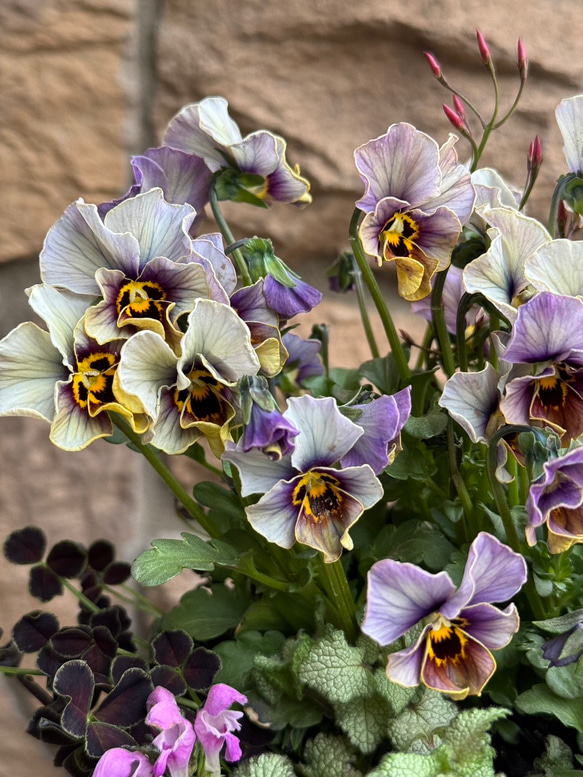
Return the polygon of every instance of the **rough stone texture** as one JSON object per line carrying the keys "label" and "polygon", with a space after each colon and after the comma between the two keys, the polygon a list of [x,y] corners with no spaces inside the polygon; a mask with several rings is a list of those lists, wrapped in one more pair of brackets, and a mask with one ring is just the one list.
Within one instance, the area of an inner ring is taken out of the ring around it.
{"label": "rough stone texture", "polygon": [[[583,21],[578,0],[532,0],[520,7],[503,0],[476,0],[292,0],[282,4],[253,0],[218,0],[214,3],[164,0],[0,0],[0,168],[2,172],[0,268],[0,337],[31,314],[21,289],[39,280],[35,259],[47,229],[78,195],[97,202],[125,191],[129,152],[138,152],[160,140],[167,121],[184,104],[214,93],[226,96],[244,133],[263,127],[281,133],[289,140],[289,156],[313,182],[314,204],[305,210],[277,207],[266,213],[247,206],[227,209],[237,236],[256,233],[274,236],[277,250],[311,282],[324,289],[321,271],[344,245],[348,220],[362,188],[351,159],[354,147],[384,132],[389,123],[406,120],[444,141],[450,128],[440,108],[449,95],[434,82],[421,52],[424,48],[436,53],[448,78],[475,102],[491,107],[489,83],[475,45],[474,28],[484,31],[497,64],[505,106],[510,105],[516,85],[516,39],[523,36],[531,59],[531,78],[515,119],[495,136],[485,159],[519,185],[523,182],[527,144],[538,131],[545,147],[545,167],[532,199],[532,213],[544,217],[553,181],[565,168],[552,112],[561,98],[580,92],[583,84]],[[41,523],[51,543],[65,536],[86,543],[102,535],[120,543],[120,557],[133,559],[154,537],[175,535],[182,527],[173,517],[174,505],[151,472],[131,452],[99,442],[80,454],[68,454],[50,447],[47,426],[38,420],[0,419],[0,535],[31,522]],[[52,750],[23,733],[31,705],[17,683],[0,681],[1,777],[64,774],[50,765]],[[369,355],[354,301],[329,297],[300,327],[301,334],[308,334],[312,322],[325,321],[332,325],[331,362],[342,367],[355,366]],[[26,591],[27,570],[0,561],[0,624],[9,630],[21,613],[38,607]],[[419,338],[420,324],[393,295],[392,308],[399,325]],[[189,488],[199,476],[191,462],[181,461],[175,470]],[[157,595],[171,601],[189,581],[181,579]],[[54,604],[63,624],[70,622],[70,605],[65,597]],[[375,313],[371,316],[382,352],[387,347]],[[381,273],[386,295],[391,295],[390,275]],[[467,147],[459,144],[462,159]]]}
{"label": "rough stone texture", "polygon": [[[519,35],[525,40],[531,60],[531,75],[522,104],[510,125],[496,133],[485,159],[519,185],[523,184],[527,145],[537,132],[542,136],[547,161],[533,199],[532,213],[543,216],[554,181],[565,168],[552,112],[560,100],[580,90],[583,79],[583,24],[576,0],[559,0],[550,7],[547,0],[534,0],[521,7],[499,0],[487,3],[487,15],[480,0],[363,0],[357,4],[338,0],[295,0],[286,4],[231,0],[205,6],[184,0],[167,0],[159,44],[160,99],[158,112],[160,131],[182,105],[215,93],[225,95],[244,133],[263,126],[283,135],[289,140],[289,156],[313,182],[314,204],[304,211],[275,208],[266,216],[249,207],[238,209],[233,219],[238,235],[266,229],[298,264],[332,258],[345,240],[347,221],[362,187],[354,168],[352,152],[356,146],[383,133],[391,122],[408,121],[443,142],[451,128],[440,109],[449,96],[433,79],[421,51],[429,49],[437,55],[449,80],[480,105],[491,106],[491,86],[476,47],[474,32],[477,26],[485,33],[497,65],[504,105],[510,107],[517,85],[516,46]],[[459,142],[460,158],[465,158],[468,146]]]}
{"label": "rough stone texture", "polygon": [[127,175],[126,136],[128,130],[128,109],[132,88],[125,84],[132,31],[132,0],[4,0],[0,5],[0,167],[2,171],[2,241],[0,245],[0,261],[37,255],[47,230],[69,203],[81,196],[92,202],[109,198],[124,186]]}

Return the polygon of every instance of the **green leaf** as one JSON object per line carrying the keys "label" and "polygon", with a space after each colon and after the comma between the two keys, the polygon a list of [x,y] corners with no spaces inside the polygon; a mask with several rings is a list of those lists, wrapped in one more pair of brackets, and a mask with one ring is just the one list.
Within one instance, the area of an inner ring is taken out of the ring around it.
{"label": "green leaf", "polygon": [[536,684],[530,689],[521,694],[516,700],[515,704],[518,709],[527,714],[537,715],[543,713],[554,715],[565,725],[575,728],[579,733],[583,733],[583,698],[575,699],[565,699],[557,695],[545,684]]}
{"label": "green leaf", "polygon": [[375,690],[388,702],[393,716],[399,715],[416,694],[416,689],[407,688],[396,684],[388,679],[385,670],[379,668],[374,675]]}
{"label": "green leaf", "polygon": [[361,772],[353,766],[354,756],[344,739],[322,733],[306,743],[303,756],[305,764],[299,767],[300,773],[306,777],[356,777],[363,777]]}
{"label": "green leaf", "polygon": [[425,481],[431,478],[436,471],[435,465],[430,459],[426,457],[423,450],[418,447],[404,447],[393,463],[384,470],[391,478],[402,480],[414,479],[413,480]]}
{"label": "green leaf", "polygon": [[195,535],[187,533],[182,533],[183,540],[174,540],[160,539],[152,542],[153,549],[144,552],[135,560],[132,566],[132,575],[139,584],[145,586],[153,586],[160,585],[177,576],[184,569],[192,569],[198,571],[212,571],[216,564],[231,564],[234,558],[233,551],[229,553],[228,546],[223,545],[220,551],[210,542],[201,539]]}
{"label": "green leaf", "polygon": [[204,641],[216,638],[238,625],[245,611],[249,605],[249,600],[244,592],[238,589],[230,589],[222,585],[213,585],[212,594],[204,588],[199,588],[188,592],[181,597],[180,604],[167,613],[161,620],[161,628],[165,630],[182,629],[192,636],[195,640]]}
{"label": "green leaf", "polygon": [[439,763],[431,757],[414,754],[398,753],[392,753],[384,759],[378,768],[369,773],[368,777],[439,777],[444,774]]}
{"label": "green leaf", "polygon": [[388,702],[379,694],[373,694],[369,696],[359,696],[344,704],[336,704],[335,709],[337,722],[346,734],[352,744],[365,754],[372,753],[387,734],[387,721],[391,715],[391,710]]}
{"label": "green leaf", "polygon": [[422,439],[432,438],[444,432],[448,422],[448,415],[436,406],[430,410],[428,414],[420,417],[410,416],[407,421],[404,428],[408,434],[415,438]]}
{"label": "green leaf", "polygon": [[277,631],[267,631],[264,635],[255,630],[238,635],[236,640],[224,641],[212,649],[221,657],[222,666],[214,679],[215,683],[219,682],[228,684],[241,690],[248,688],[247,677],[251,672],[257,655],[273,655],[279,653],[285,641],[284,635]]}
{"label": "green leaf", "polygon": [[366,692],[371,686],[371,674],[363,664],[364,650],[349,646],[342,631],[329,631],[326,637],[317,641],[297,667],[297,675],[300,682],[315,690],[331,702],[346,703]]}
{"label": "green leaf", "polygon": [[388,733],[396,750],[407,751],[417,739],[431,746],[435,745],[434,732],[447,726],[455,717],[457,713],[456,705],[442,694],[421,687],[407,708],[405,708],[397,718],[388,722]]}
{"label": "green leaf", "polygon": [[573,769],[573,757],[571,749],[568,745],[556,736],[551,735],[547,737],[546,746],[546,752],[540,757],[534,760],[533,765],[533,770],[529,773],[528,777],[566,777],[569,775],[580,775],[581,771]]}
{"label": "green leaf", "polygon": [[271,753],[260,755],[250,759],[244,763],[233,772],[233,777],[296,777],[292,762],[286,756]]}
{"label": "green leaf", "polygon": [[490,736],[488,731],[492,723],[505,717],[510,713],[507,709],[495,708],[478,708],[467,710],[463,710],[451,724],[442,734],[443,740],[442,750],[448,754],[452,768],[452,772],[461,777],[473,777],[478,774],[487,777],[494,777],[493,757],[494,751],[490,744]]}
{"label": "green leaf", "polygon": [[215,483],[205,481],[199,483],[194,486],[193,491],[194,498],[202,505],[237,519],[245,519],[245,511],[239,500],[238,496],[229,490]]}
{"label": "green leaf", "polygon": [[397,392],[399,388],[400,382],[399,372],[393,356],[390,352],[387,356],[372,359],[363,363],[360,368],[360,374],[367,380],[374,384],[382,393],[391,395]]}
{"label": "green leaf", "polygon": [[306,601],[300,595],[292,593],[282,593],[268,598],[264,596],[260,600],[253,602],[246,612],[240,625],[239,632],[254,630],[260,631],[273,630],[297,633],[301,629],[312,631],[314,627],[314,614],[312,610],[306,607]]}

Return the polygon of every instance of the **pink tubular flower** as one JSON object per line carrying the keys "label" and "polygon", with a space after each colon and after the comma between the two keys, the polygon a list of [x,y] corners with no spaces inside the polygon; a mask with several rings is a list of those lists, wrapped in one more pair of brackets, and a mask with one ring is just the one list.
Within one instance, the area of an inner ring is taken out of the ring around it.
{"label": "pink tubular flower", "polygon": [[238,761],[242,754],[239,739],[231,732],[240,730],[239,718],[243,717],[243,712],[228,710],[233,703],[245,704],[247,700],[245,696],[226,684],[219,683],[213,686],[210,690],[204,706],[198,711],[194,726],[195,732],[204,751],[206,760],[205,768],[214,777],[220,776],[220,767],[219,754],[223,746],[226,745],[225,760],[232,762]]}
{"label": "pink tubular flower", "polygon": [[147,757],[142,752],[135,752],[118,747],[107,750],[101,757],[93,773],[94,777],[153,777],[152,767]]}
{"label": "pink tubular flower", "polygon": [[182,716],[173,694],[162,686],[157,686],[148,698],[147,705],[149,710],[146,720],[147,725],[160,729],[161,733],[153,740],[153,745],[161,752],[153,767],[153,777],[162,777],[168,767],[170,777],[188,777],[190,759],[196,739],[192,724]]}

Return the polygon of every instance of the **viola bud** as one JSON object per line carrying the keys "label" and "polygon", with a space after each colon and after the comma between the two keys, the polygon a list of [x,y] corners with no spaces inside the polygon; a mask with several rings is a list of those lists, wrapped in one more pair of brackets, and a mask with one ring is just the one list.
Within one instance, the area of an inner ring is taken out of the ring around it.
{"label": "viola bud", "polygon": [[465,110],[463,103],[457,95],[453,95],[453,101],[455,110],[460,119],[465,122],[466,117]]}
{"label": "viola bud", "polygon": [[519,37],[518,44],[518,68],[522,79],[526,78],[528,67],[528,60],[526,50],[523,41]]}
{"label": "viola bud", "polygon": [[490,66],[492,61],[488,45],[482,33],[477,29],[476,33],[479,50],[482,59],[485,65]]}
{"label": "viola bud", "polygon": [[429,64],[431,70],[434,76],[439,79],[442,77],[442,72],[441,67],[438,61],[433,54],[425,50],[423,53],[427,60]]}
{"label": "viola bud", "polygon": [[467,131],[463,120],[451,107],[446,104],[443,104],[443,109],[446,116],[452,125],[458,130],[462,132],[466,132]]}
{"label": "viola bud", "polygon": [[538,171],[542,163],[543,159],[542,143],[539,135],[536,135],[534,140],[530,144],[528,154],[528,166],[530,170]]}

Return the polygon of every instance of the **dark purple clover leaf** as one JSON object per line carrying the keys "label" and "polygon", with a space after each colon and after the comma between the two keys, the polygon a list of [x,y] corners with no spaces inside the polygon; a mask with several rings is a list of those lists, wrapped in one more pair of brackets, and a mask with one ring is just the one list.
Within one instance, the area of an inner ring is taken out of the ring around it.
{"label": "dark purple clover leaf", "polygon": [[49,643],[39,651],[36,661],[37,666],[41,671],[45,673],[52,683],[58,670],[68,659],[61,656],[53,649]]}
{"label": "dark purple clover leaf", "polygon": [[57,698],[49,705],[38,708],[34,713],[27,726],[27,732],[36,738],[48,743],[56,745],[65,745],[77,742],[77,739],[63,730],[60,724],[61,715],[66,703],[63,698]]}
{"label": "dark purple clover leaf", "polygon": [[129,579],[131,575],[131,566],[128,562],[114,561],[103,571],[103,582],[108,585],[119,585]]}
{"label": "dark purple clover leaf", "polygon": [[202,691],[207,689],[212,685],[214,677],[221,667],[221,662],[219,656],[215,653],[203,647],[199,647],[189,656],[183,668],[183,675],[186,682],[191,689],[197,691]]}
{"label": "dark purple clover leaf", "polygon": [[58,575],[65,578],[74,578],[80,575],[87,563],[87,550],[77,543],[68,540],[64,540],[55,544],[52,548],[47,557],[46,562],[49,568]]}
{"label": "dark purple clover leaf", "polygon": [[15,564],[25,565],[38,563],[42,560],[46,547],[46,538],[44,534],[38,527],[33,526],[29,526],[12,532],[6,539],[3,548],[4,554],[8,561]]}
{"label": "dark purple clover leaf", "polygon": [[12,667],[16,667],[20,665],[22,658],[22,654],[14,642],[12,640],[5,645],[0,647],[0,666]]}
{"label": "dark purple clover leaf", "polygon": [[90,757],[99,758],[105,751],[114,747],[124,747],[122,746],[134,747],[138,744],[132,736],[126,731],[114,725],[108,723],[94,722],[90,723],[87,729],[86,740],[86,752]]}
{"label": "dark purple clover leaf", "polygon": [[94,714],[95,718],[102,722],[111,723],[125,728],[133,725],[145,717],[147,713],[146,702],[149,695],[153,690],[152,682],[148,673],[138,668],[130,668],[123,675],[115,687],[103,701]]}
{"label": "dark purple clover leaf", "polygon": [[92,634],[84,628],[78,628],[72,627],[60,630],[51,640],[51,645],[57,653],[66,658],[80,658],[83,654],[90,646],[92,642]]}
{"label": "dark purple clover leaf", "polygon": [[144,659],[137,655],[135,656],[117,656],[114,660],[111,666],[111,677],[114,685],[118,684],[123,674],[129,669],[134,668],[138,668],[146,672],[148,671],[148,664]]}
{"label": "dark purple clover leaf", "polygon": [[25,653],[33,653],[37,652],[48,643],[52,636],[58,632],[59,628],[59,622],[55,615],[51,613],[36,610],[23,616],[15,625],[13,629],[13,638],[19,650]]}
{"label": "dark purple clover leaf", "polygon": [[165,631],[158,635],[152,642],[152,646],[157,663],[175,667],[181,666],[190,654],[193,648],[193,640],[184,630],[174,630],[172,631]]}
{"label": "dark purple clover leaf", "polygon": [[53,599],[55,596],[62,595],[63,591],[63,586],[59,576],[43,564],[39,564],[30,570],[29,583],[29,592],[36,598],[45,603]]}
{"label": "dark purple clover leaf", "polygon": [[88,548],[88,566],[97,571],[103,571],[108,565],[112,563],[115,557],[115,550],[113,544],[106,540],[97,540]]}
{"label": "dark purple clover leaf", "polygon": [[175,668],[163,665],[158,665],[152,669],[151,676],[154,686],[162,686],[171,692],[175,696],[180,696],[185,694],[187,690],[186,684],[179,671]]}
{"label": "dark purple clover leaf", "polygon": [[[61,766],[73,777],[90,777],[94,772],[96,764],[95,759],[90,759],[85,753],[81,746],[77,746],[74,750],[67,748],[61,748],[56,757],[54,763]],[[61,749],[66,753],[66,757],[60,757]],[[59,763],[57,760],[59,757]]]}
{"label": "dark purple clover leaf", "polygon": [[80,738],[85,736],[87,721],[87,716],[91,707],[94,691],[94,680],[92,671],[84,661],[78,660],[71,660],[60,667],[55,676],[53,686],[54,692],[68,700],[61,717],[61,727],[73,736]]}

